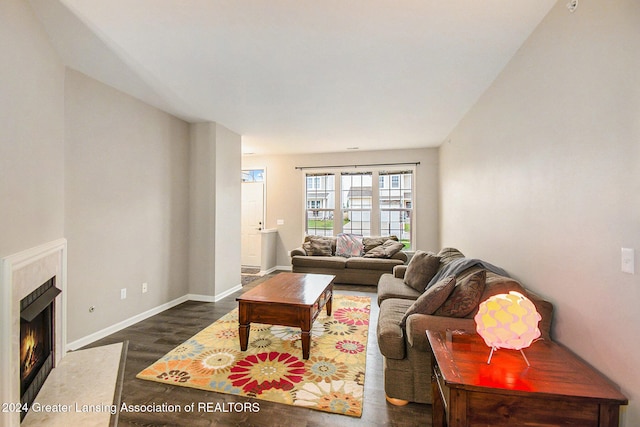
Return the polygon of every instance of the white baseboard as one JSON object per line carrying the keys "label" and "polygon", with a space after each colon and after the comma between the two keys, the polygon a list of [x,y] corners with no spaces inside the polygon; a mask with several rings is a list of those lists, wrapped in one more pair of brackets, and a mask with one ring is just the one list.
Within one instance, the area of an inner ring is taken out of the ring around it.
{"label": "white baseboard", "polygon": [[273,267],[267,270],[261,270],[259,273],[260,276],[263,276],[271,273],[279,269],[277,266],[275,267]]}
{"label": "white baseboard", "polygon": [[213,296],[209,295],[195,294],[186,294],[187,300],[202,302],[216,302],[242,289],[242,285],[240,283],[234,287],[220,294]]}
{"label": "white baseboard", "polygon": [[108,327],[67,344],[67,350],[73,351],[121,330],[134,324],[182,303],[188,300],[187,295],[186,295],[151,309]]}
{"label": "white baseboard", "polygon": [[67,344],[66,349],[72,351],[76,350],[83,347],[141,321],[153,316],[187,301],[212,302],[216,302],[241,289],[243,285],[238,285],[220,294],[215,296],[195,294],[188,294],[156,307],[134,316],[108,327]]}

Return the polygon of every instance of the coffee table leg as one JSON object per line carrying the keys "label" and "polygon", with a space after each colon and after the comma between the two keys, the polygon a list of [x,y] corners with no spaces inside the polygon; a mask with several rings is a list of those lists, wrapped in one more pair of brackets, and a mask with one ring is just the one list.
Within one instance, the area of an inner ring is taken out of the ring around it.
{"label": "coffee table leg", "polygon": [[327,299],[326,305],[327,315],[330,316],[332,311],[332,304],[333,294],[331,291],[331,293],[328,300]]}
{"label": "coffee table leg", "polygon": [[311,335],[310,331],[308,331],[302,330],[301,336],[302,346],[303,359],[308,359],[310,354],[310,341]]}
{"label": "coffee table leg", "polygon": [[243,352],[247,349],[250,329],[250,323],[248,320],[247,309],[246,305],[240,302],[239,307],[239,335],[240,347]]}
{"label": "coffee table leg", "polygon": [[239,333],[240,347],[242,351],[246,351],[248,344],[248,340],[249,336],[250,326],[249,324],[245,325],[240,324],[239,327]]}

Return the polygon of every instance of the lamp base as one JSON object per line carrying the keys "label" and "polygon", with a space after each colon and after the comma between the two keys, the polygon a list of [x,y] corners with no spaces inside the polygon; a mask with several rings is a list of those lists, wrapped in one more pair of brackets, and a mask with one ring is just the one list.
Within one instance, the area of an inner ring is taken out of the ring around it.
{"label": "lamp base", "polygon": [[[487,363],[488,364],[490,364],[492,357],[494,351],[498,349],[496,347],[492,347],[491,350]],[[522,349],[519,350],[523,357],[528,367],[530,367],[530,364],[527,358]]]}

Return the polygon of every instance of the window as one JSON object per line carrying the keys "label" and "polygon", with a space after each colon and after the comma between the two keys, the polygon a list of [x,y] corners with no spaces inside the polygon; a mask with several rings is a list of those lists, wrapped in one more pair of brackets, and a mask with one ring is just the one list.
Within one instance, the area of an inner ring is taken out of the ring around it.
{"label": "window", "polygon": [[305,213],[306,233],[311,235],[332,236],[334,233],[334,226],[333,222],[335,206],[335,174],[321,174],[313,175],[307,174],[306,179],[306,202]]}
{"label": "window", "polygon": [[413,170],[368,170],[366,171],[346,171],[338,173],[306,173],[305,178],[306,187],[305,194],[305,230],[308,235],[332,236],[342,232],[366,236],[387,235],[394,235],[405,244],[405,249],[411,249],[414,230],[412,226],[414,216],[413,209]]}
{"label": "window", "polygon": [[343,221],[342,232],[367,236],[371,236],[371,221],[372,199],[372,173],[341,173],[341,216]]}
{"label": "window", "polygon": [[262,169],[254,169],[250,170],[242,170],[242,182],[264,182],[264,170]]}
{"label": "window", "polygon": [[403,171],[399,172],[380,172],[380,176],[390,180],[391,184],[390,188],[379,188],[380,229],[382,234],[396,235],[405,245],[406,248],[411,246],[412,204],[412,181],[413,175],[412,171]]}
{"label": "window", "polygon": [[319,176],[310,176],[312,177],[307,177],[307,189],[322,189],[322,178]]}

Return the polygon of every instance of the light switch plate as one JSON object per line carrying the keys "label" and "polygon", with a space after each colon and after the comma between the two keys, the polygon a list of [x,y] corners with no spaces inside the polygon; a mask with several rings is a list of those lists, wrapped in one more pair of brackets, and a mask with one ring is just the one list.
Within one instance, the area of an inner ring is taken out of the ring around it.
{"label": "light switch plate", "polygon": [[622,272],[631,274],[635,274],[635,252],[633,248],[621,248],[621,268]]}

